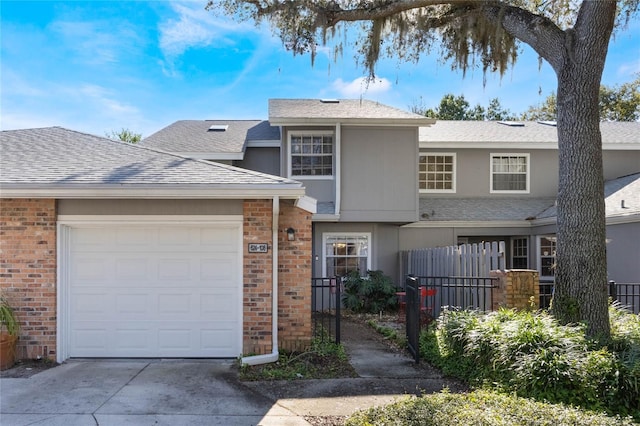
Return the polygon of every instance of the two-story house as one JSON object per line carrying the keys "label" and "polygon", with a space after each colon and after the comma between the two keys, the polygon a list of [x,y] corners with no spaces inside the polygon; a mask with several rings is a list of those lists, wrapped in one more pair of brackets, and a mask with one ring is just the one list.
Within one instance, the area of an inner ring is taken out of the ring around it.
{"label": "two-story house", "polygon": [[[243,121],[229,120],[179,121],[144,139],[144,145],[196,158],[220,162],[290,178],[304,183],[306,194],[318,203],[313,218],[313,276],[343,275],[351,269],[379,269],[399,281],[399,251],[417,248],[453,245],[464,242],[503,240],[507,242],[507,266],[511,268],[535,268],[546,278],[552,273],[555,225],[554,207],[558,181],[557,136],[555,124],[550,122],[528,122],[522,123],[438,121],[366,100],[271,99],[268,120]],[[637,280],[640,275],[637,264],[627,259],[639,256],[640,198],[639,179],[618,178],[640,172],[640,123],[602,123],[604,161],[608,192],[623,184],[623,190],[608,195],[610,267],[617,272],[610,278],[618,280]],[[625,209],[615,209],[611,195],[625,193]]]}

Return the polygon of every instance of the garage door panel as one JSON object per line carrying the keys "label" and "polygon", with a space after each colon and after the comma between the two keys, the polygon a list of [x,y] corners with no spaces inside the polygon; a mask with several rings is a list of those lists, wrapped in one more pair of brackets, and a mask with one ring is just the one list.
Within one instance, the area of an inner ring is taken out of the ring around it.
{"label": "garage door panel", "polygon": [[237,242],[241,234],[241,226],[190,226],[148,227],[134,232],[130,227],[112,226],[112,230],[87,227],[71,229],[69,300],[70,312],[70,357],[236,357],[241,351],[241,335],[242,319],[241,308],[242,288],[240,251]]}

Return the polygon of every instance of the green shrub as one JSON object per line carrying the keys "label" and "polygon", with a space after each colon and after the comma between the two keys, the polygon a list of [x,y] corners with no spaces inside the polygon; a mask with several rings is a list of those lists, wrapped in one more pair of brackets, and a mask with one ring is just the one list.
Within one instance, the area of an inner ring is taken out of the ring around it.
{"label": "green shrub", "polygon": [[390,277],[384,275],[382,271],[368,271],[368,276],[361,277],[359,271],[352,271],[344,278],[344,285],[343,302],[345,307],[356,313],[377,313],[385,311],[397,309],[397,298],[396,294],[397,290],[393,282]]}
{"label": "green shrub", "polygon": [[421,355],[440,368],[446,373],[460,378],[475,386],[489,386],[495,389],[541,400],[577,405],[594,410],[602,410],[625,415],[630,414],[640,420],[640,321],[637,315],[628,314],[614,308],[611,314],[613,336],[609,347],[602,347],[586,338],[584,325],[561,326],[549,314],[502,310],[488,314],[466,311],[444,311],[436,325],[421,335]]}
{"label": "green shrub", "polygon": [[346,426],[394,425],[401,426],[489,426],[502,425],[517,426],[521,425],[534,426],[594,426],[633,425],[632,420],[598,414],[564,406],[539,402],[511,395],[499,394],[481,390],[466,394],[451,394],[446,392],[418,397],[407,398],[389,405],[355,413],[345,422]]}

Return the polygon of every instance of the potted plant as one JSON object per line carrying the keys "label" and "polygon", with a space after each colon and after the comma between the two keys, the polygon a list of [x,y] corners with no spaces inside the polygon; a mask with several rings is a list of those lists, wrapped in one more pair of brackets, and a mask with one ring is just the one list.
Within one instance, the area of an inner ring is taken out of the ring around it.
{"label": "potted plant", "polygon": [[12,308],[4,296],[0,294],[0,370],[8,369],[14,365],[16,356],[16,343],[18,338],[19,324]]}

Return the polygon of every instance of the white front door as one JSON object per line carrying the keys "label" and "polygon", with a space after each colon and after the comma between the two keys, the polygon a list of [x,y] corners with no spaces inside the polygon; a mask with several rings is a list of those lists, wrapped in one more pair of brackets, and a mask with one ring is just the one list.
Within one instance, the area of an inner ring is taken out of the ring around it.
{"label": "white front door", "polygon": [[186,225],[178,223],[166,224],[109,224],[70,226],[68,230],[66,257],[67,282],[65,286],[68,321],[67,336],[67,352],[69,357],[237,357],[242,351],[242,300],[241,223],[229,224]]}

